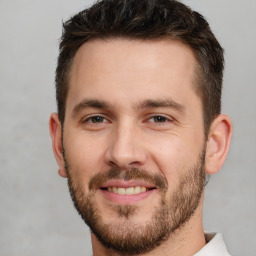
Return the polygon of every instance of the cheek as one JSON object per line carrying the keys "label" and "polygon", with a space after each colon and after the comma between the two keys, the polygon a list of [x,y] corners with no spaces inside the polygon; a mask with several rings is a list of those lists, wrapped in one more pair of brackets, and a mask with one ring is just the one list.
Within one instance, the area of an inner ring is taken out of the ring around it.
{"label": "cheek", "polygon": [[172,136],[172,137],[159,140],[158,139],[158,143],[152,144],[151,149],[151,158],[158,171],[162,172],[166,179],[168,183],[169,189],[172,190],[178,185],[179,181],[181,175],[192,167],[196,163],[198,156],[200,152],[200,143],[196,144],[196,147],[191,145],[188,140],[185,140],[177,136]]}
{"label": "cheek", "polygon": [[102,164],[101,166],[102,161],[101,160],[103,156],[103,148],[99,140],[93,138],[82,133],[81,134],[77,133],[73,137],[70,132],[66,134],[70,134],[66,137],[64,137],[64,143],[66,158],[70,167],[70,171],[72,171],[72,175],[77,178],[75,179],[87,185],[91,177],[92,177],[99,172],[104,170]]}

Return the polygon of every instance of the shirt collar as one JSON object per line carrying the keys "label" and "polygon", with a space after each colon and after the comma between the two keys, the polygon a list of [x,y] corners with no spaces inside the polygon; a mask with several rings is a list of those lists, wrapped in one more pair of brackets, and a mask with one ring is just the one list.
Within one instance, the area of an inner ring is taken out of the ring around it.
{"label": "shirt collar", "polygon": [[227,250],[226,247],[225,243],[224,243],[222,235],[219,233],[205,233],[205,237],[207,244],[197,253],[193,255],[196,256],[217,256],[215,255],[222,256],[230,256],[230,255]]}

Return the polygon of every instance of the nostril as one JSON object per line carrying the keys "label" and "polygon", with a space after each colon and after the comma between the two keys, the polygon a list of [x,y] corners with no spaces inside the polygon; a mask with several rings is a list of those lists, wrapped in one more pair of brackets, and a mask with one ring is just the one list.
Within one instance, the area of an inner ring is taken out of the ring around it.
{"label": "nostril", "polygon": [[114,161],[110,161],[109,164],[114,167],[119,167]]}

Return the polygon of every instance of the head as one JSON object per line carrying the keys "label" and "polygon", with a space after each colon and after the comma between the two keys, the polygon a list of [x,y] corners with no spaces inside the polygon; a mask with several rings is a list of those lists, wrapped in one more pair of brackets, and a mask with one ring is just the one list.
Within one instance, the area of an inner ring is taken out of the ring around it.
{"label": "head", "polygon": [[91,229],[94,243],[123,254],[139,254],[153,250],[185,230],[191,230],[201,225],[202,201],[206,173],[214,173],[220,169],[227,154],[231,132],[231,124],[228,117],[220,114],[221,90],[223,66],[223,51],[203,17],[177,1],[129,0],[103,0],[76,15],[65,23],[56,73],[56,81],[58,113],[51,116],[50,125],[54,152],[60,168],[60,176],[67,177],[72,198],[79,213]]}
{"label": "head", "polygon": [[211,123],[221,110],[221,97],[224,63],[223,50],[203,16],[178,1],[170,0],[169,1],[163,0],[129,0],[125,1],[121,0],[104,0],[98,2],[90,8],[82,11],[63,24],[63,33],[60,44],[60,51],[56,73],[56,95],[58,108],[58,112],[61,123],[65,121],[66,100],[69,88],[69,77],[70,71],[74,57],[79,48],[85,43],[97,39],[104,40],[112,38],[121,38],[143,40],[169,39],[178,41],[188,46],[192,51],[197,61],[195,72],[195,81],[194,86],[197,93],[199,94],[203,104],[205,133],[207,134]]}

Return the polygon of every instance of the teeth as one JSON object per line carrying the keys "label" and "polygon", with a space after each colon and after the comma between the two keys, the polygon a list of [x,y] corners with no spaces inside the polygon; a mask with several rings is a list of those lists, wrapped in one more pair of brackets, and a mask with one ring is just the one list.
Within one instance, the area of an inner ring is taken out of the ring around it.
{"label": "teeth", "polygon": [[141,192],[145,192],[146,191],[146,187],[141,187]]}
{"label": "teeth", "polygon": [[117,191],[117,193],[122,195],[126,194],[126,189],[124,188],[118,188]]}
{"label": "teeth", "polygon": [[124,188],[118,187],[108,187],[108,191],[111,192],[112,192],[122,195],[131,195],[141,193],[146,191],[147,190],[146,187],[137,186],[135,187]]}
{"label": "teeth", "polygon": [[134,188],[132,187],[128,188],[127,188],[125,192],[127,192],[124,194],[128,195],[130,195],[134,194]]}
{"label": "teeth", "polygon": [[134,189],[135,194],[140,193],[141,189],[142,188],[138,186],[137,185]]}

